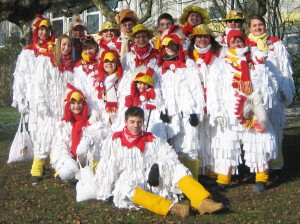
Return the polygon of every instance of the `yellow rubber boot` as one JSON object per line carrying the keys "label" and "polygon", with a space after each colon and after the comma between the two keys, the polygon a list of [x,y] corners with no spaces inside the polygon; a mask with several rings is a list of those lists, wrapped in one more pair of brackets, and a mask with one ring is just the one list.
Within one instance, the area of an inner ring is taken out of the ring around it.
{"label": "yellow rubber boot", "polygon": [[94,173],[96,172],[99,161],[94,159],[92,159],[91,162],[92,169]]}
{"label": "yellow rubber boot", "polygon": [[231,183],[231,175],[227,175],[219,174],[217,180],[215,181],[219,184],[228,185]]}
{"label": "yellow rubber boot", "polygon": [[57,178],[59,174],[57,169],[55,169],[54,177]]}
{"label": "yellow rubber boot", "polygon": [[31,175],[37,177],[41,177],[43,174],[43,167],[45,163],[45,159],[40,159],[36,157],[34,157],[32,166],[31,171]]}
{"label": "yellow rubber boot", "polygon": [[262,182],[267,183],[269,179],[268,171],[266,171],[264,172],[256,173],[256,182]]}
{"label": "yellow rubber boot", "polygon": [[204,199],[211,197],[211,195],[199,182],[195,181],[192,177],[187,175],[188,176],[185,176],[179,180],[178,185],[179,189],[191,200],[191,206],[197,209]]}
{"label": "yellow rubber boot", "polygon": [[284,165],[284,161],[282,151],[282,141],[279,142],[278,153],[278,158],[273,160],[270,160],[270,169],[273,170],[278,170],[282,169],[283,165]]}
{"label": "yellow rubber boot", "polygon": [[197,182],[198,180],[198,179],[200,163],[199,159],[192,160],[186,157],[179,157],[180,162],[190,170],[193,175],[193,177]]}
{"label": "yellow rubber boot", "polygon": [[168,213],[170,208],[173,203],[172,201],[168,200],[163,197],[156,195],[146,191],[139,187],[136,187],[135,190],[134,194],[133,199],[132,199],[135,204],[142,206],[147,209],[157,214],[166,216]]}

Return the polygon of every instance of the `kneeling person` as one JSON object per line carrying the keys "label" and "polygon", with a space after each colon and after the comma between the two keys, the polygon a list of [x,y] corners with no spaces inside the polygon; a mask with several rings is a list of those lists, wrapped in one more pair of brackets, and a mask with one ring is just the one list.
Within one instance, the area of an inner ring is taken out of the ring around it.
{"label": "kneeling person", "polygon": [[205,190],[203,186],[194,180],[190,172],[178,159],[176,152],[171,148],[167,142],[161,140],[150,133],[142,130],[144,119],[144,111],[138,107],[129,107],[125,113],[125,126],[122,131],[116,132],[107,138],[101,153],[101,158],[96,173],[96,181],[98,189],[97,199],[104,200],[113,197],[114,204],[119,208],[124,208],[131,209],[140,206],[160,215],[175,214],[185,217],[189,214],[189,206],[187,205],[173,203],[174,197],[178,191],[178,187],[191,201],[191,205],[198,210],[200,214],[212,213],[222,209],[224,207],[222,203],[217,203],[212,200],[209,192]]}

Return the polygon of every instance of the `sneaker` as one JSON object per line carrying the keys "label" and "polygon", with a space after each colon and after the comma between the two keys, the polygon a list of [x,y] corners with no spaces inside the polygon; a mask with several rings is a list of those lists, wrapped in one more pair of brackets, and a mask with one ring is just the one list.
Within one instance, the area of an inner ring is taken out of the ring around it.
{"label": "sneaker", "polygon": [[262,192],[266,190],[266,183],[264,182],[257,182],[255,188],[253,190],[254,193],[258,193]]}
{"label": "sneaker", "polygon": [[199,204],[198,210],[201,216],[202,215],[203,215],[207,213],[213,213],[220,210],[224,208],[224,207],[223,203],[218,203],[216,202],[210,198],[205,198],[207,199],[204,199],[200,205]]}
{"label": "sneaker", "polygon": [[42,180],[42,177],[36,176],[31,176],[30,181],[31,184],[34,185],[35,185]]}
{"label": "sneaker", "polygon": [[189,215],[189,205],[179,204],[175,204],[171,207],[170,212],[170,214],[174,215],[178,215],[184,218],[185,217]]}

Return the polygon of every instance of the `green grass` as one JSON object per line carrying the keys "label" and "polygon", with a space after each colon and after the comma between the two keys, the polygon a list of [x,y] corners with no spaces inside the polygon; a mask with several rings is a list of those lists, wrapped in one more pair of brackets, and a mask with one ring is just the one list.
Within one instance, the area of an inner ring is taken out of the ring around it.
{"label": "green grass", "polygon": [[9,108],[4,107],[6,108],[0,108],[0,125],[9,125],[18,123],[19,119],[20,119],[20,115],[17,109],[12,107],[7,107]]}
{"label": "green grass", "polygon": [[[269,188],[268,190],[259,194],[252,193],[254,184],[249,177],[246,181],[239,182],[235,181],[233,187],[222,193],[213,193],[213,198],[217,201],[221,201],[225,204],[226,208],[222,213],[210,215],[200,216],[192,209],[189,216],[185,219],[175,216],[170,216],[164,217],[156,215],[144,209],[138,211],[120,210],[114,207],[111,203],[95,201],[77,203],[75,199],[76,195],[75,185],[64,182],[54,178],[52,170],[46,170],[43,181],[36,186],[29,185],[31,162],[27,162],[11,164],[6,164],[10,145],[15,134],[7,135],[5,139],[0,139],[0,223],[117,223],[227,223],[299,223],[300,211],[300,171],[299,167],[300,155],[300,144],[299,140],[300,134],[300,127],[285,130],[285,138],[283,143],[283,147],[285,159],[285,166],[282,178],[274,179],[268,184]],[[3,120],[14,122],[13,110],[11,113],[12,118]]]}

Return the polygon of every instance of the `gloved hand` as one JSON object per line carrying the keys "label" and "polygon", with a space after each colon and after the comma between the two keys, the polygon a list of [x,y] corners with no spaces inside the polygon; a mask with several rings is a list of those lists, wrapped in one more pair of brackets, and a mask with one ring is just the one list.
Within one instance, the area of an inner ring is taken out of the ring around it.
{"label": "gloved hand", "polygon": [[98,111],[92,110],[92,113],[88,121],[90,125],[91,124],[92,124],[98,121],[99,120],[99,116],[97,112]]}
{"label": "gloved hand", "polygon": [[195,127],[199,124],[199,120],[198,119],[197,114],[190,114],[189,122],[191,126]]}
{"label": "gloved hand", "polygon": [[88,148],[90,144],[91,146],[91,142],[90,139],[84,136],[80,141],[79,145],[77,147],[76,152],[78,156],[82,156],[87,154]]}
{"label": "gloved hand", "polygon": [[167,110],[165,114],[162,112],[160,114],[160,119],[165,123],[170,123],[171,121],[171,120],[168,115]]}
{"label": "gloved hand", "polygon": [[217,116],[219,117],[216,117],[217,124],[221,126],[222,128],[224,125],[224,118],[221,116]]}
{"label": "gloved hand", "polygon": [[28,110],[27,105],[24,104],[20,102],[18,104],[18,109],[19,113],[23,114],[28,113]]}
{"label": "gloved hand", "polygon": [[147,182],[149,185],[154,187],[159,186],[159,167],[157,163],[154,163],[151,168],[149,173]]}
{"label": "gloved hand", "polygon": [[254,93],[252,97],[252,101],[253,105],[257,105],[261,103],[262,103],[262,99],[263,99],[262,95],[258,93]]}

